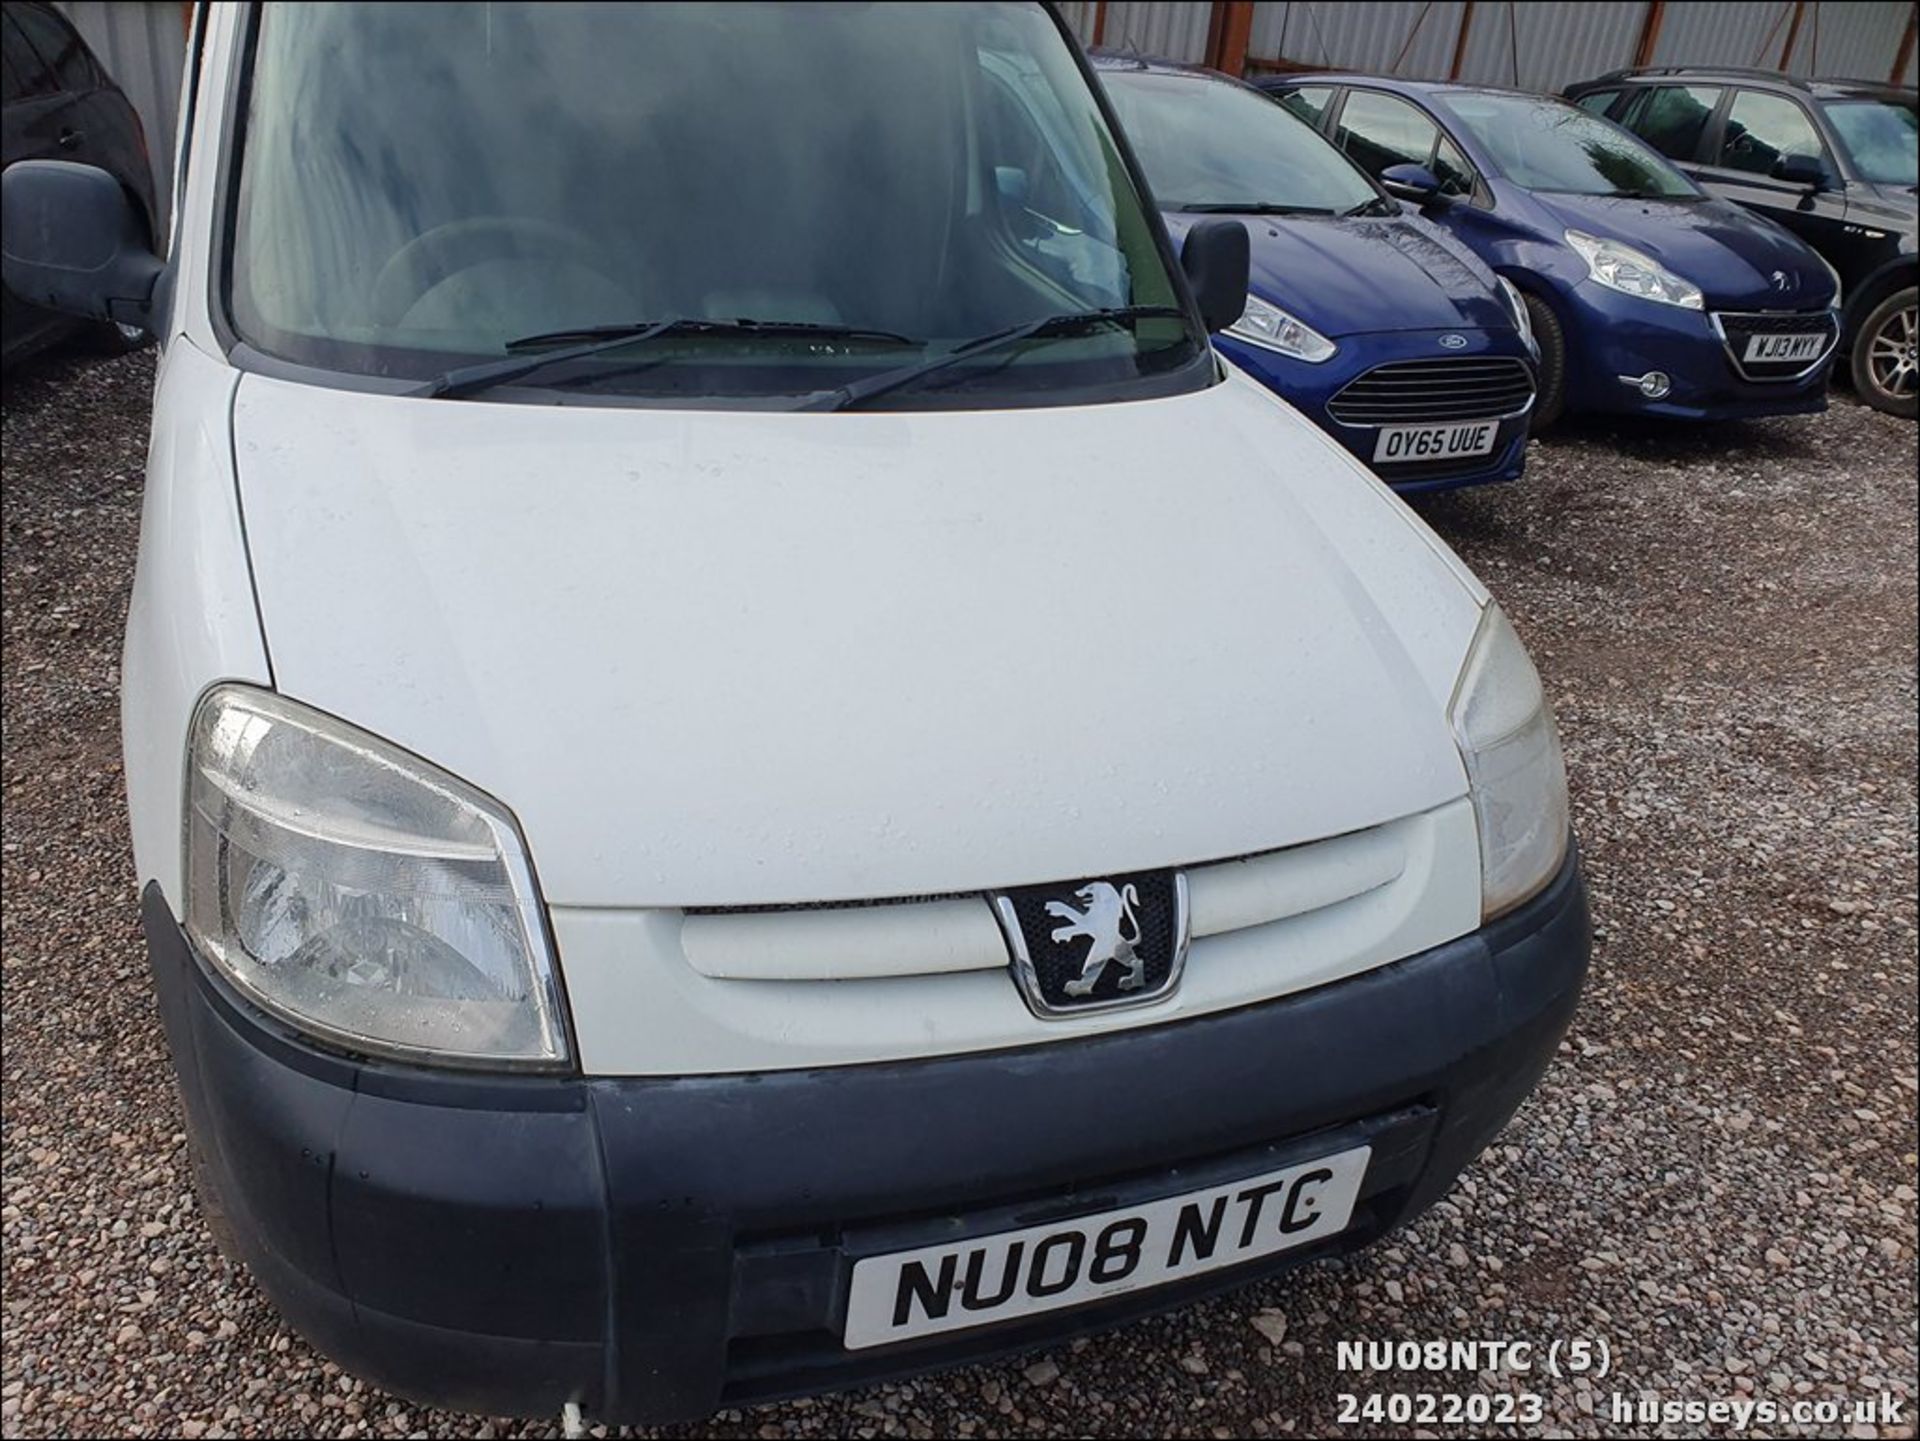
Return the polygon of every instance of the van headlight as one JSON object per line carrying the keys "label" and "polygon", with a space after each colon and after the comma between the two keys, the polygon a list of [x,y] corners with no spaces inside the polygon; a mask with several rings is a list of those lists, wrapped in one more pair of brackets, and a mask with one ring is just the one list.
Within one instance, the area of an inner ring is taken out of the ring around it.
{"label": "van headlight", "polygon": [[200,954],[248,998],[314,1036],[354,1051],[450,1065],[555,1068],[568,1060],[563,1004],[533,876],[516,825],[498,803],[410,754],[300,704],[249,687],[221,686],[202,699],[191,729],[186,796],[186,932]]}
{"label": "van headlight", "polygon": [[1280,308],[1250,293],[1241,317],[1226,329],[1226,333],[1242,341],[1310,363],[1322,363],[1338,351],[1335,344]]}
{"label": "van headlight", "polygon": [[1565,233],[1566,242],[1587,262],[1590,278],[1597,283],[1625,294],[1695,310],[1704,310],[1703,295],[1698,286],[1670,271],[1642,252],[1616,241],[1569,229]]}
{"label": "van headlight", "polygon": [[1479,835],[1484,919],[1488,921],[1534,895],[1556,875],[1566,855],[1569,835],[1569,807],[1564,764],[1555,726],[1536,670],[1499,606],[1487,604],[1448,712],[1466,768]]}

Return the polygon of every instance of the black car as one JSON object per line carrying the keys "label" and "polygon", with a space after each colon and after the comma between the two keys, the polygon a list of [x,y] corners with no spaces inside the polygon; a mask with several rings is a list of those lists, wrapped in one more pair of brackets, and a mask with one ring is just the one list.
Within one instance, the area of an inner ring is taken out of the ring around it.
{"label": "black car", "polygon": [[1634,132],[1708,190],[1753,209],[1800,235],[1838,272],[1844,288],[1843,344],[1860,395],[1878,409],[1913,418],[1917,400],[1916,239],[1917,93],[1915,88],[1852,80],[1798,80],[1772,72],[1702,67],[1621,70],[1568,88],[1566,97]]}
{"label": "black car", "polygon": [[[28,0],[8,0],[0,9],[0,165],[31,159],[69,160],[97,166],[111,174],[134,196],[152,234],[157,212],[146,140],[138,115],[66,18],[49,5]],[[0,359],[9,364],[72,332],[81,323],[25,302],[0,288]],[[112,349],[139,345],[143,335],[132,327],[99,326],[87,336]]]}

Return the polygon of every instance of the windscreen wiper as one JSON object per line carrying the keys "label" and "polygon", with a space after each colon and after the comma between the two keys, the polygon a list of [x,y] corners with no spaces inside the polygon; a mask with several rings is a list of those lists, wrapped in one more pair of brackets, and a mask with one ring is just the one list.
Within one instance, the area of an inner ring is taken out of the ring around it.
{"label": "windscreen wiper", "polygon": [[1185,312],[1176,306],[1142,305],[1055,314],[991,332],[951,347],[924,361],[871,374],[801,403],[793,409],[804,411],[837,411],[853,408],[875,397],[910,385],[927,376],[972,357],[1017,344],[1027,339],[1075,334],[1102,326],[1123,326],[1143,318],[1185,318]]}
{"label": "windscreen wiper", "polygon": [[1339,218],[1384,217],[1400,214],[1399,207],[1393,200],[1376,197],[1339,213]]}
{"label": "windscreen wiper", "polygon": [[504,343],[505,357],[447,371],[412,393],[427,398],[458,398],[519,379],[548,366],[636,344],[664,335],[697,334],[794,335],[835,339],[863,339],[910,345],[918,343],[892,331],[814,322],[741,319],[717,320],[678,317],[667,319],[557,330],[517,338]]}
{"label": "windscreen wiper", "polygon": [[1295,216],[1299,215],[1330,215],[1334,213],[1330,208],[1259,201],[1237,202],[1171,202],[1163,204],[1163,210],[1199,214]]}

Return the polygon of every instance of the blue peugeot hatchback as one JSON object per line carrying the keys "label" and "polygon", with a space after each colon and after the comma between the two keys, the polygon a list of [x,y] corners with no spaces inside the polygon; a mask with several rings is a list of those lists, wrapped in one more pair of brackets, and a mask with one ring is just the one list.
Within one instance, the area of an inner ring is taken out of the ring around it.
{"label": "blue peugeot hatchback", "polygon": [[1688,419],[1722,419],[1822,411],[1838,333],[1838,278],[1818,255],[1782,227],[1705,192],[1639,139],[1593,114],[1556,99],[1483,87],[1319,74],[1264,83],[1288,108],[1313,123],[1393,192],[1407,196],[1525,293],[1541,355],[1536,429],[1552,422],[1562,410],[1629,412]]}
{"label": "blue peugeot hatchback", "polygon": [[1247,309],[1239,322],[1214,338],[1219,349],[1320,425],[1390,485],[1405,492],[1515,479],[1522,473],[1535,383],[1527,312],[1519,296],[1466,248],[1392,198],[1313,129],[1255,90],[1214,71],[1097,53],[1090,57],[1175,239],[1207,216],[1242,216],[1251,236],[1251,284]]}

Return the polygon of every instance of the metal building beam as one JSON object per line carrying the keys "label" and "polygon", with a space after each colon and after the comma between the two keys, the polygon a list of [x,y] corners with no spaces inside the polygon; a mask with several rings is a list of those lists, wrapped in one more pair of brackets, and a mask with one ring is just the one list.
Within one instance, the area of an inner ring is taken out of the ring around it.
{"label": "metal building beam", "polygon": [[1474,0],[1463,0],[1461,15],[1449,71],[1449,80],[1458,80],[1463,67],[1475,6]]}
{"label": "metal building beam", "polygon": [[1636,68],[1650,66],[1665,16],[1666,6],[1665,0],[1650,0],[1645,14],[1641,31],[1636,45],[1632,65]]}
{"label": "metal building beam", "polygon": [[1793,10],[1785,41],[1775,68],[1781,71],[1786,71],[1802,22],[1806,6],[1806,0],[1794,0]]}
{"label": "metal building beam", "polygon": [[1209,29],[1206,64],[1237,78],[1243,76],[1246,68],[1254,14],[1253,0],[1214,0]]}

